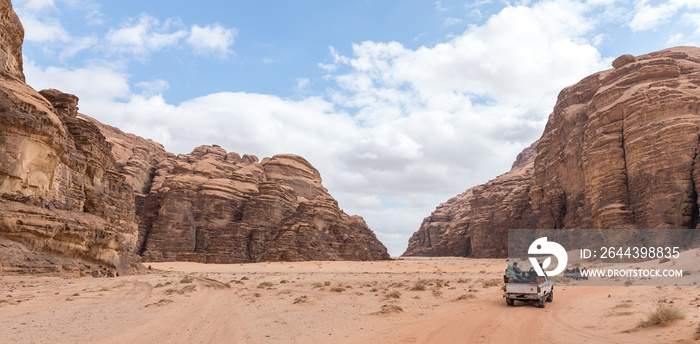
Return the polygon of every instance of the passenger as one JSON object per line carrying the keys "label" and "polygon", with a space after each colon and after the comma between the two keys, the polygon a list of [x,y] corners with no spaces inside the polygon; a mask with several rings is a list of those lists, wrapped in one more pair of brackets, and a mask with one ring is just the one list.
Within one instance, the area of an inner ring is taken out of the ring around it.
{"label": "passenger", "polygon": [[513,265],[509,263],[507,268],[505,271],[505,276],[508,281],[510,281],[514,280],[516,276],[515,275],[513,268]]}
{"label": "passenger", "polygon": [[522,270],[518,267],[518,263],[514,261],[513,266],[513,270],[515,274],[515,282],[518,283],[527,283],[529,279],[525,277]]}
{"label": "passenger", "polygon": [[529,282],[536,282],[536,279],[538,276],[534,268],[535,267],[531,267],[528,272]]}

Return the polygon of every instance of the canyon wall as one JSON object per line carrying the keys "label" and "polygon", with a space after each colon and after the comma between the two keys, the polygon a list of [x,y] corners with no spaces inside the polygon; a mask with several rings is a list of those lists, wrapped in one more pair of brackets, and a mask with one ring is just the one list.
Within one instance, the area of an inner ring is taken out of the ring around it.
{"label": "canyon wall", "polygon": [[0,263],[0,270],[5,273],[22,272],[50,273],[71,272],[78,274],[86,271],[130,273],[138,267],[138,259],[134,254],[137,241],[137,226],[131,189],[119,173],[111,152],[111,147],[97,127],[77,118],[77,98],[50,89],[40,94],[25,84],[22,68],[21,48],[24,30],[9,1],[0,1],[0,252],[3,258]]}
{"label": "canyon wall", "polygon": [[[475,187],[438,207],[411,238],[405,255],[504,256],[506,249],[507,228],[681,228],[696,229],[700,218],[698,210],[698,190],[700,171],[697,166],[700,135],[700,49],[693,47],[679,47],[639,56],[624,55],[614,61],[612,69],[596,73],[561,91],[556,104],[537,146],[534,161],[516,168],[486,184]],[[483,238],[490,239],[493,246],[484,246]],[[662,241],[675,238],[658,238]]]}

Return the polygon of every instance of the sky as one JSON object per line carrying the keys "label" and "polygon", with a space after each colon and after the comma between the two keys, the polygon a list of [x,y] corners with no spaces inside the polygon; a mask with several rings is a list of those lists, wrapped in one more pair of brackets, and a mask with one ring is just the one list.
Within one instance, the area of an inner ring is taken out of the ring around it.
{"label": "sky", "polygon": [[540,137],[560,90],[595,72],[611,68],[611,61],[623,54],[639,55],[679,45],[700,45],[700,0],[528,0],[426,1],[352,0],[188,1],[13,0],[13,5],[25,28],[23,55],[27,84],[38,90],[52,88],[79,96],[79,111],[123,130],[160,142],[172,153],[188,153],[202,144],[218,144],[228,151],[265,157],[286,153],[302,155],[320,171],[324,185],[346,213],[362,216],[394,257],[404,252],[409,238],[437,206],[455,195],[507,172],[518,153]]}

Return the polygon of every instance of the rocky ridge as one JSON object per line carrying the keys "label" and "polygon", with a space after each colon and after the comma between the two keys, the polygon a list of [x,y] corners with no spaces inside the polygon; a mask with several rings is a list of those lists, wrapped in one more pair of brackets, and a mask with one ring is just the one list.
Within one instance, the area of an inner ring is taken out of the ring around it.
{"label": "rocky ridge", "polygon": [[613,69],[596,73],[561,91],[556,104],[537,146],[535,159],[528,164],[516,163],[515,169],[485,184],[473,188],[437,208],[410,240],[406,255],[505,256],[507,228],[699,228],[698,191],[700,172],[697,167],[700,133],[700,49],[693,47],[677,47],[639,56],[625,55],[613,61]]}
{"label": "rocky ridge", "polygon": [[388,252],[361,217],[347,215],[323,186],[320,174],[310,163],[300,156],[286,154],[260,160],[255,156],[228,152],[217,145],[197,147],[191,154],[175,155],[166,151],[160,144],[103,124],[83,114],[78,116],[97,125],[110,143],[120,171],[135,192],[136,214],[139,224],[138,252],[147,261],[190,261],[210,263],[233,263],[267,261],[342,260],[366,260],[389,259]]}

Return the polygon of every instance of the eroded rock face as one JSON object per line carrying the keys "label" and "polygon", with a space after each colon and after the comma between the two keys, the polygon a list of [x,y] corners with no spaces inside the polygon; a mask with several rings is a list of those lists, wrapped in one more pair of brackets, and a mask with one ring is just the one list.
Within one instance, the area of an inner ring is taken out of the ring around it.
{"label": "eroded rock face", "polygon": [[698,186],[700,182],[700,171],[697,166],[700,135],[700,49],[692,47],[679,47],[639,56],[624,55],[612,62],[615,68],[591,75],[561,92],[538,145],[533,168],[508,187],[503,177],[513,178],[512,171],[484,185],[470,189],[474,194],[481,190],[482,198],[466,198],[454,221],[450,221],[442,235],[430,240],[431,246],[425,246],[427,229],[435,222],[427,218],[420,230],[414,235],[405,254],[489,256],[492,251],[480,249],[474,238],[484,236],[492,238],[496,252],[505,252],[504,232],[509,228],[698,228]]}
{"label": "eroded rock face", "polygon": [[0,2],[0,242],[0,273],[38,272],[43,273],[62,273],[69,271],[79,274],[104,269],[115,269],[122,273],[129,273],[138,268],[138,257],[134,254],[137,237],[137,228],[132,191],[118,172],[109,144],[96,126],[75,117],[78,98],[55,90],[48,90],[41,94],[25,84],[22,70],[21,47],[24,31],[8,0]]}
{"label": "eroded rock face", "polygon": [[472,188],[440,205],[436,209],[429,217],[425,218],[419,229],[411,237],[404,256],[460,256],[493,257],[502,256],[507,253],[507,228],[531,228],[526,225],[532,216],[528,196],[533,173],[538,141],[519,154],[510,171],[482,185]]}
{"label": "eroded rock face", "polygon": [[158,162],[148,194],[138,195],[140,226],[140,252],[146,261],[169,261],[178,260],[217,263],[273,261],[329,260],[372,260],[389,258],[387,251],[361,217],[345,215],[322,185],[319,172],[303,158],[293,155],[278,155],[258,162],[258,157],[227,152],[219,146],[200,146],[189,154],[168,157]]}

